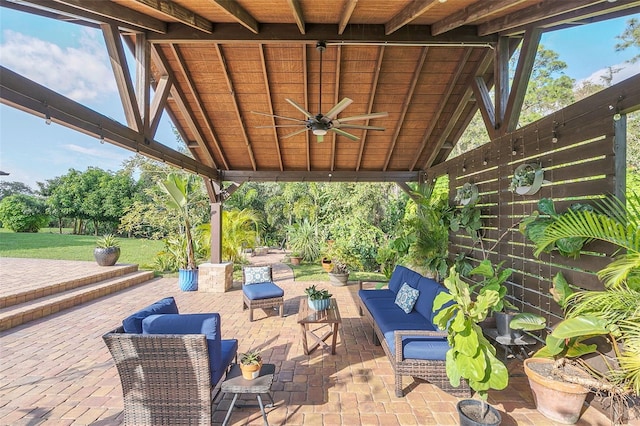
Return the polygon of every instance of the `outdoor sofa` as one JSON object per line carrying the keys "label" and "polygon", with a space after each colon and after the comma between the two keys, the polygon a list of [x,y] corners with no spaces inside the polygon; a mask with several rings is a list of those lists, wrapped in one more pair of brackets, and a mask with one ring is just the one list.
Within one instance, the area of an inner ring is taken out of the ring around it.
{"label": "outdoor sofa", "polygon": [[371,321],[374,332],[373,338],[376,344],[381,344],[394,369],[395,377],[395,392],[398,397],[405,396],[401,376],[411,376],[426,380],[454,396],[470,397],[470,389],[464,380],[459,387],[454,387],[450,384],[445,367],[445,356],[450,347],[446,338],[446,332],[439,330],[434,324],[433,302],[438,293],[448,291],[435,281],[405,267],[397,265],[386,288],[364,289],[364,282],[359,283],[359,301],[360,315],[365,315]]}
{"label": "outdoor sofa", "polygon": [[123,325],[105,334],[103,338],[115,362],[121,381],[124,399],[124,425],[211,425],[213,390],[237,356],[238,343],[236,339],[221,339],[221,322],[219,313],[179,314],[174,297],[167,297],[134,313],[123,320]]}

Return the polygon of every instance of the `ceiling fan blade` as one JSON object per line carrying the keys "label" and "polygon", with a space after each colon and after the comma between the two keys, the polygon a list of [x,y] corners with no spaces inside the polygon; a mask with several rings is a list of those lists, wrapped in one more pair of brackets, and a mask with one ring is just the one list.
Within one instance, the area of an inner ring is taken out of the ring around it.
{"label": "ceiling fan blade", "polygon": [[307,123],[305,122],[307,121],[299,119],[290,117],[288,117],[277,115],[265,113],[253,111],[250,111],[254,114],[261,115],[265,116],[278,118],[287,120],[296,121],[303,123]]}
{"label": "ceiling fan blade", "polygon": [[374,130],[378,130],[383,131],[387,129],[383,127],[373,126],[362,125],[348,124],[340,124],[342,123],[335,124],[335,122],[333,126],[334,128],[347,129],[353,129]]}
{"label": "ceiling fan blade", "polygon": [[296,135],[304,132],[308,130],[306,127],[304,128],[291,133],[285,135],[279,138],[281,139],[285,139]]}
{"label": "ceiling fan blade", "polygon": [[291,99],[286,98],[285,100],[291,104],[293,106],[299,111],[304,114],[307,118],[313,118],[314,116]]}
{"label": "ceiling fan blade", "polygon": [[388,112],[381,112],[377,113],[373,113],[354,116],[341,118],[337,121],[341,122],[344,122],[361,120],[365,120],[379,118],[387,117],[388,116]]}
{"label": "ceiling fan blade", "polygon": [[343,99],[326,113],[328,114],[323,115],[330,120],[331,120],[335,119],[337,115],[352,103],[354,101],[351,99],[346,97]]}
{"label": "ceiling fan blade", "polygon": [[302,122],[304,123],[296,124],[276,125],[255,126],[252,127],[255,128],[281,128],[285,127],[294,128],[292,127],[298,128],[301,126],[305,126],[306,128],[306,123]]}
{"label": "ceiling fan blade", "polygon": [[351,134],[336,128],[332,128],[328,130],[335,132],[339,135],[343,136],[355,141],[359,140],[359,138],[354,135]]}

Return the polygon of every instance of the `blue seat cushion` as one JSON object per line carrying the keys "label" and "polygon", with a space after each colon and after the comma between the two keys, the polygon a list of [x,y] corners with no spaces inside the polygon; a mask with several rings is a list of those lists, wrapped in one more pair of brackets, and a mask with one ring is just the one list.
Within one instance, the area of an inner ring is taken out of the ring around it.
{"label": "blue seat cushion", "polygon": [[251,300],[256,300],[273,298],[280,297],[284,296],[284,291],[278,286],[272,282],[267,282],[263,283],[260,283],[248,285],[243,286],[243,291],[247,298]]}
{"label": "blue seat cushion", "polygon": [[418,281],[424,277],[420,274],[401,265],[397,265],[392,275],[388,284],[388,288],[396,294],[397,294],[403,284],[406,283],[412,287],[417,289]]}
{"label": "blue seat cushion", "polygon": [[392,303],[394,303],[396,295],[394,292],[388,289],[369,289],[371,290],[361,289],[358,293],[361,300],[367,305],[367,301],[374,299],[381,299],[389,301]]}
{"label": "blue seat cushion", "polygon": [[223,346],[220,330],[220,315],[217,313],[205,313],[203,314],[171,314],[153,315],[149,316],[143,320],[143,334],[175,334],[179,335],[188,334],[204,334],[206,338],[209,355],[209,360],[211,379],[211,384],[214,385],[218,383],[237,351],[238,343],[236,339],[225,340]]}
{"label": "blue seat cushion", "polygon": [[156,302],[136,312],[123,320],[123,328],[126,333],[132,333],[139,334],[143,332],[142,325],[143,320],[150,315],[159,314],[179,314],[178,310],[174,297],[167,297]]}

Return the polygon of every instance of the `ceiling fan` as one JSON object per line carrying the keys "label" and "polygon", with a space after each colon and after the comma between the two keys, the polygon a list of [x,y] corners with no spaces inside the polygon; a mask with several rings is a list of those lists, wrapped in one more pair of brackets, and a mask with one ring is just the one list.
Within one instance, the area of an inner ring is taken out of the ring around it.
{"label": "ceiling fan", "polygon": [[[297,124],[292,124],[274,125],[277,127],[303,127],[298,130],[282,136],[282,139],[291,137],[309,130],[317,137],[317,142],[322,142],[325,134],[330,131],[355,141],[360,138],[343,130],[346,129],[385,130],[385,128],[375,126],[352,124],[344,124],[354,121],[374,119],[388,116],[388,112],[373,113],[337,119],[338,114],[350,105],[354,101],[346,96],[325,114],[319,112],[316,116],[310,113],[294,101],[288,98],[284,99],[303,114],[307,118],[304,120],[295,118],[276,115],[252,111],[253,113],[297,122]],[[322,111],[322,54],[326,48],[326,42],[320,41],[316,44],[316,48],[320,53],[320,64],[319,99],[318,111]],[[256,128],[270,128],[274,126],[256,126]]]}

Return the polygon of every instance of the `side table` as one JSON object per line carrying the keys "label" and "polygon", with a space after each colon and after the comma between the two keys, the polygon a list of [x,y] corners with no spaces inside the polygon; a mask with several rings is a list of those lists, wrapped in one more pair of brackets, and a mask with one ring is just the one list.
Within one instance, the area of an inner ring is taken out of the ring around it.
{"label": "side table", "polygon": [[515,337],[499,335],[496,328],[484,329],[484,334],[503,348],[505,353],[504,360],[506,362],[508,355],[518,356],[514,350],[514,349],[519,352],[523,359],[529,357],[526,350],[528,346],[533,345],[537,342],[533,337],[523,334]]}
{"label": "side table", "polygon": [[[330,347],[324,342],[328,337],[332,336],[331,350],[331,354],[335,354],[338,330],[341,319],[337,304],[335,299],[331,297],[329,307],[321,311],[315,311],[309,308],[307,298],[300,299],[299,311],[297,321],[301,327],[301,332],[303,347],[305,355],[309,355],[312,351],[321,345],[325,347]],[[314,340],[313,344],[310,348],[307,341],[308,336]],[[316,333],[320,330],[324,329],[327,326],[329,330],[320,335]],[[318,326],[313,329],[309,328],[313,325]]]}
{"label": "side table", "polygon": [[[274,402],[270,393],[275,371],[275,364],[263,364],[259,376],[252,380],[247,380],[243,378],[239,364],[234,364],[229,372],[225,380],[221,386],[221,392],[226,393],[234,393],[234,397],[228,410],[222,425],[226,426],[237,400],[239,394],[256,394],[257,399],[264,421],[265,426],[268,426],[267,416],[264,407],[274,407]],[[265,394],[270,398],[271,404],[263,405],[261,394]]]}

